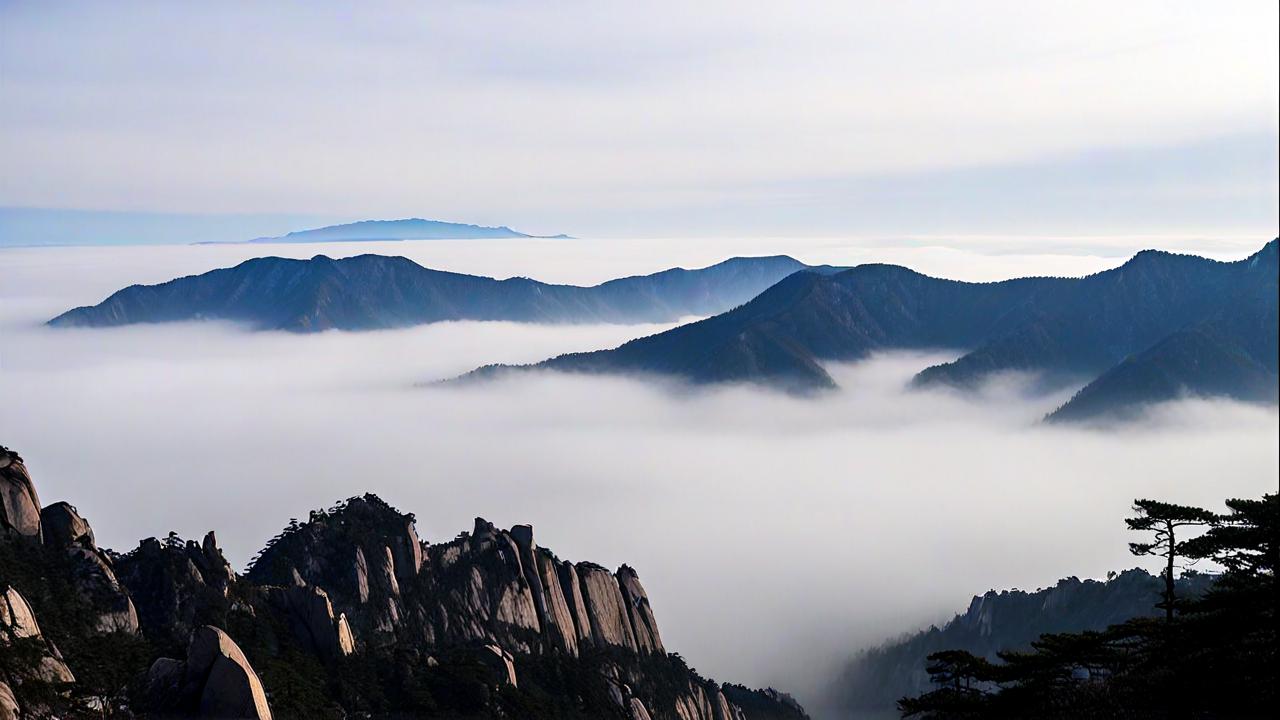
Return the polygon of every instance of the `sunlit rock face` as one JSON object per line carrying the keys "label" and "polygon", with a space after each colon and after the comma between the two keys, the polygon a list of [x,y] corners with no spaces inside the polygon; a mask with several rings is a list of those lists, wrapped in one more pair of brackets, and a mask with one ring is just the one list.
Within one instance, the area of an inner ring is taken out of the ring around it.
{"label": "sunlit rock face", "polygon": [[617,573],[617,577],[638,649],[647,652],[664,652],[657,624],[647,595],[635,570],[624,564]]}
{"label": "sunlit rock face", "polygon": [[36,649],[32,664],[25,668],[15,668],[19,679],[24,677],[54,684],[75,682],[75,677],[55,644],[43,635],[34,611],[21,592],[11,586],[0,589],[0,626],[6,628],[6,632],[0,634],[0,645],[30,641]]}
{"label": "sunlit rock face", "polygon": [[157,659],[148,671],[146,690],[153,712],[162,716],[182,716],[200,718],[232,718],[248,720],[271,720],[272,715],[262,683],[240,647],[221,629],[203,625],[192,634],[185,661],[163,658]]}
{"label": "sunlit rock face", "polygon": [[[71,504],[58,501],[28,519],[37,496],[24,467],[6,450],[12,524],[3,549],[19,548],[25,578],[51,568],[68,573],[70,592],[92,621],[72,639],[76,648],[90,635],[145,638],[153,656],[134,668],[131,694],[95,699],[99,710],[132,701],[131,710],[158,716],[271,718],[275,701],[286,704],[279,716],[346,711],[349,693],[394,691],[408,683],[417,693],[443,696],[446,713],[516,716],[547,701],[595,716],[733,720],[744,716],[722,687],[697,675],[678,656],[666,654],[649,599],[635,570],[625,565],[615,572],[589,562],[570,563],[538,545],[529,524],[504,530],[481,518],[450,542],[429,545],[418,537],[412,515],[401,513],[372,494],[354,498],[291,524],[265,546],[243,578],[233,571],[211,531],[199,543],[177,537],[148,538],[124,556],[97,547],[88,521]],[[32,606],[17,588],[7,587],[0,599],[0,619],[21,639],[37,639],[42,650],[25,673],[66,686],[75,683],[75,657],[64,659],[51,638],[43,637]],[[22,685],[0,697],[0,707],[23,707]],[[776,706],[762,691],[745,691],[752,703]],[[787,720],[805,716],[782,707]],[[325,695],[332,687],[346,687],[342,694]],[[283,689],[280,695],[269,694],[274,681]]]}
{"label": "sunlit rock face", "polygon": [[0,445],[0,532],[12,537],[28,538],[41,541],[40,501],[22,458],[17,454]]}

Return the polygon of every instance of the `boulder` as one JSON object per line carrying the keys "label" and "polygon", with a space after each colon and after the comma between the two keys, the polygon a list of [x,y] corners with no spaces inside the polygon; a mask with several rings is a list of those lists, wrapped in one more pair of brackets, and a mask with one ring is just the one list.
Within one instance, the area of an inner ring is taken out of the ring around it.
{"label": "boulder", "polygon": [[64,548],[76,544],[88,547],[96,547],[93,531],[88,522],[80,516],[77,509],[67,502],[56,502],[42,509],[40,515],[44,543],[49,547]]}
{"label": "boulder", "polygon": [[238,645],[221,629],[207,625],[199,628],[194,632],[189,646],[182,684],[184,695],[194,700],[195,716],[207,718],[240,718],[252,720],[270,720],[271,714],[262,684]]}
{"label": "boulder", "polygon": [[30,677],[51,683],[73,683],[76,679],[54,644],[43,637],[34,613],[25,598],[16,588],[7,585],[0,595],[0,626],[8,627],[8,632],[0,632],[0,645],[8,644],[10,635],[17,640],[31,639],[42,642],[43,652],[37,665],[29,671]]}
{"label": "boulder", "polygon": [[41,542],[41,532],[40,501],[22,458],[16,453],[0,445],[0,535],[24,538]]}
{"label": "boulder", "polygon": [[7,586],[0,596],[0,623],[7,627],[14,637],[20,639],[35,637],[41,637],[40,629],[33,612],[26,600],[16,588]]}

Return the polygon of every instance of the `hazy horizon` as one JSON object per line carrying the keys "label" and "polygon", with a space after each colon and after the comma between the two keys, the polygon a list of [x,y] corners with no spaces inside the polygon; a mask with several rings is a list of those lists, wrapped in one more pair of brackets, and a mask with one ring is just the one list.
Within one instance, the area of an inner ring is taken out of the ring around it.
{"label": "hazy horizon", "polygon": [[[138,2],[64,5],[18,1],[0,4],[0,207],[135,214],[143,226],[182,221],[192,235],[242,228],[254,216],[274,235],[283,216],[331,220],[418,217],[591,237],[966,234],[1274,234],[1280,194],[1277,133],[1280,129],[1280,17],[1274,4],[1171,2],[949,5],[816,2],[784,7],[769,3],[629,4],[569,2],[543,7],[504,3],[386,3],[357,14],[327,5],[225,3],[179,9]],[[45,230],[76,221],[45,217]]]}

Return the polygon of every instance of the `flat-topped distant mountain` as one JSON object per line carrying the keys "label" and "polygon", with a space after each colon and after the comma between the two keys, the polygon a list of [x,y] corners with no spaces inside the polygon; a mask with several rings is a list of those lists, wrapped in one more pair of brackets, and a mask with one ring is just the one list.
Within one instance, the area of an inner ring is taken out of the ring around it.
{"label": "flat-topped distant mountain", "polygon": [[273,257],[255,258],[233,266],[150,286],[136,285],[120,290],[97,305],[73,309],[49,321],[49,325],[96,327],[204,319],[220,319],[247,323],[255,328],[310,332],[330,329],[363,330],[402,327],[447,320],[499,320],[540,323],[608,322],[613,323],[671,322],[683,317],[715,314],[739,305],[791,273],[809,267],[787,256],[733,258],[709,267],[692,270],[674,268],[649,275],[620,278],[590,287],[548,284],[520,277],[505,280],[432,270],[401,257],[366,255],[335,260],[322,255],[306,260]]}
{"label": "flat-topped distant mountain", "polygon": [[[929,277],[903,267],[873,264],[832,273],[796,272],[747,303],[724,314],[626,343],[616,349],[564,355],[530,366],[577,372],[658,374],[697,383],[748,382],[805,392],[835,387],[822,362],[860,360],[875,351],[953,347],[967,350],[958,360],[926,369],[915,378],[914,385],[972,386],[1000,372],[1029,371],[1061,384],[1098,379],[1053,416],[1057,419],[1081,419],[1185,394],[1225,395],[1240,399],[1276,403],[1277,391],[1277,243],[1273,240],[1247,259],[1230,262],[1144,250],[1120,267],[1083,278],[1024,278],[992,283],[970,283]],[[479,378],[511,369],[492,365],[472,374]]]}
{"label": "flat-topped distant mountain", "polygon": [[369,220],[292,232],[282,236],[255,238],[251,243],[294,243],[425,239],[487,239],[510,238],[568,238],[568,235],[537,236],[519,232],[505,226],[491,227],[416,218],[392,220]]}

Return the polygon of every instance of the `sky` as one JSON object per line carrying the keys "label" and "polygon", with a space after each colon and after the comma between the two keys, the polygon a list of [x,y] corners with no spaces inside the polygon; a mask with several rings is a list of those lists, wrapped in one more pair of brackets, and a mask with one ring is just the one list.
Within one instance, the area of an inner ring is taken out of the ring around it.
{"label": "sky", "polygon": [[[455,322],[369,333],[257,333],[216,322],[92,329],[44,328],[43,320],[135,282],[150,283],[237,262],[262,250],[252,245],[3,248],[0,290],[0,441],[24,455],[44,504],[68,500],[90,521],[100,544],[123,552],[171,530],[196,539],[212,528],[238,570],[291,519],[359,493],[373,492],[417,518],[418,533],[430,543],[450,540],[480,515],[502,527],[531,522],[539,542],[565,559],[636,567],[650,596],[665,644],[709,677],[794,691],[818,719],[845,659],[862,648],[951,617],[988,589],[1040,589],[1068,576],[1089,577],[1148,563],[1129,555],[1124,521],[1133,498],[1146,497],[1216,508],[1223,498],[1275,491],[1280,431],[1276,409],[1216,401],[1190,401],[1159,407],[1137,424],[1101,429],[1042,426],[1037,422],[1076,388],[1031,394],[1032,378],[1002,377],[975,395],[905,390],[913,373],[960,351],[892,355],[829,368],[842,389],[818,400],[743,388],[691,390],[632,379],[529,374],[494,383],[445,388],[420,386],[489,363],[527,363],[568,351],[609,347],[668,327]],[[439,269],[584,283],[676,265],[699,267],[734,253],[780,248],[808,262],[851,263],[880,257],[946,277],[986,280],[1063,270],[1079,275],[1119,265],[1112,242],[1056,254],[987,240],[983,252],[938,246],[874,247],[824,240],[592,241],[572,240],[295,245],[272,248],[296,257],[397,251]],[[1237,260],[1258,248],[1214,246],[1214,256]]]}
{"label": "sky", "polygon": [[306,226],[366,218],[425,217],[587,237],[914,234],[1072,235],[1193,233],[1208,236],[1274,237],[1277,223],[1278,11],[1275,2],[702,2],[270,3],[0,2],[0,244],[239,240]]}

